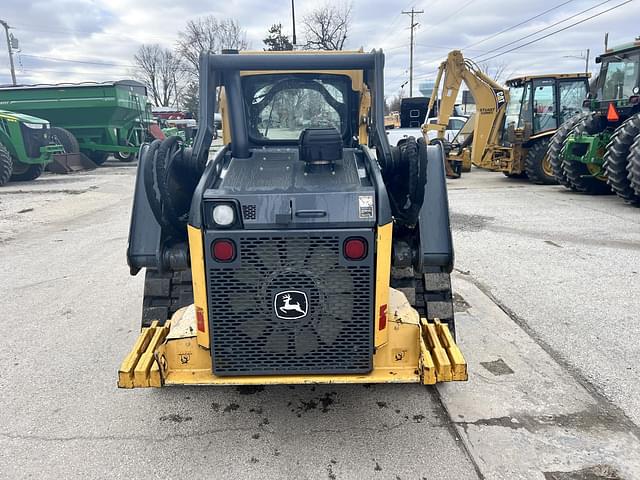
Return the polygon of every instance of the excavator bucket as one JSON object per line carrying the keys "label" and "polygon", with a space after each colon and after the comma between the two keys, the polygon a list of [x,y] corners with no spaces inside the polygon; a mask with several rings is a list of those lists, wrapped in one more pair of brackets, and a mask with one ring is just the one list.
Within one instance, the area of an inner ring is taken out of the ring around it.
{"label": "excavator bucket", "polygon": [[46,166],[50,172],[58,174],[67,174],[85,170],[92,170],[97,168],[97,165],[84,154],[82,153],[61,153],[52,155],[52,162]]}

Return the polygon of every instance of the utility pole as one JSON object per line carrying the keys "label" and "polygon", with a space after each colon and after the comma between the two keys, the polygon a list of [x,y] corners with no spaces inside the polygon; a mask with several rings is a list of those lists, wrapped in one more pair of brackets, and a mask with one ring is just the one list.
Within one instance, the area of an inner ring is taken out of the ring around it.
{"label": "utility pole", "polygon": [[586,51],[585,71],[585,73],[589,73],[589,63],[590,55],[590,51],[589,47]]}
{"label": "utility pole", "polygon": [[406,14],[411,16],[410,31],[411,29],[410,52],[410,77],[409,81],[410,87],[410,97],[413,97],[413,67],[414,45],[414,30],[419,24],[414,22],[414,16],[417,14],[421,14],[425,12],[422,10],[416,10],[412,7],[411,11],[402,11],[402,14]]}
{"label": "utility pole", "polygon": [[0,24],[4,27],[6,36],[7,47],[9,56],[12,81],[12,83],[15,87],[16,83],[15,68],[14,69],[13,55],[9,33],[9,25],[4,21],[0,19]]}
{"label": "utility pole", "polygon": [[291,4],[292,8],[292,23],[293,29],[292,40],[292,44],[295,48],[297,42],[296,37],[295,15],[295,6],[294,4],[295,0],[292,0]]}

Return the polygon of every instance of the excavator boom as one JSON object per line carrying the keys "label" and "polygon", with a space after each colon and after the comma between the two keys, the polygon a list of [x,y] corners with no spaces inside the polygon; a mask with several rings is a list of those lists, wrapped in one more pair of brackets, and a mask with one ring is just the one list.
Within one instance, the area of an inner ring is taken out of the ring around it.
{"label": "excavator boom", "polygon": [[[473,164],[481,167],[485,160],[491,162],[491,149],[486,147],[497,143],[509,96],[508,89],[500,85],[481,71],[475,63],[463,57],[462,52],[455,50],[448,54],[447,59],[440,65],[431,97],[428,111],[432,111],[439,97],[440,104],[436,123],[423,125],[423,131],[426,137],[430,131],[436,131],[439,139],[443,139],[450,118],[454,110],[455,102],[463,81],[474,96],[476,107],[474,118],[473,139],[470,152],[464,147],[458,153],[452,152],[449,157],[450,161],[460,160],[465,161],[465,156],[471,159]],[[442,82],[442,95],[438,96]]]}

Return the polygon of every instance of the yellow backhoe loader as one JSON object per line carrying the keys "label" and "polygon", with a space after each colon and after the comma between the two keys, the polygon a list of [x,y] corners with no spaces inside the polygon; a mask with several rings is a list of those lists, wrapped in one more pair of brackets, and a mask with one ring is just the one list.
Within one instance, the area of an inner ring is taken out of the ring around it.
{"label": "yellow backhoe loader", "polygon": [[442,83],[441,105],[437,123],[423,125],[423,132],[436,131],[440,139],[444,139],[444,131],[453,112],[455,101],[463,81],[475,99],[476,111],[469,121],[473,124],[472,133],[448,146],[448,158],[453,167],[463,171],[469,171],[472,164],[479,168],[502,172],[509,177],[528,177],[532,182],[542,184],[555,184],[556,182],[547,154],[550,139],[564,121],[581,112],[583,100],[587,95],[589,74],[584,73],[525,76],[508,80],[505,88],[489,77],[473,62],[464,58],[460,51],[452,51],[440,66],[430,103],[430,109],[434,107]]}
{"label": "yellow backhoe loader", "polygon": [[[202,53],[199,68],[200,127],[191,147],[175,136],[143,146],[138,167],[127,255],[132,275],[146,268],[141,334],[119,368],[118,387],[126,388],[186,384],[216,385],[330,383],[434,383],[467,379],[467,365],[456,343],[450,273],[454,265],[442,146],[409,137],[397,147],[388,144],[384,123],[383,52]],[[219,89],[224,129],[224,147],[209,158]]]}

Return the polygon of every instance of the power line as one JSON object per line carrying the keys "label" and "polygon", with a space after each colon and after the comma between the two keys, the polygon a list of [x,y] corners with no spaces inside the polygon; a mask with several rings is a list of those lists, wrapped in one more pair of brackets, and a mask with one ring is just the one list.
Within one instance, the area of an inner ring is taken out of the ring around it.
{"label": "power line", "polygon": [[103,62],[97,62],[78,60],[65,59],[53,57],[21,53],[20,55],[24,57],[35,58],[53,61],[57,62],[70,63],[87,64],[91,65],[108,66],[120,67],[133,68],[138,68],[134,65],[130,64],[122,64]]}
{"label": "power line", "polygon": [[573,27],[580,24],[609,12],[627,4],[634,0],[626,0],[626,1],[586,18],[543,36],[521,45],[517,46],[513,48],[497,54],[488,58],[481,59],[485,62],[532,44],[549,37]]}
{"label": "power line", "polygon": [[510,42],[500,46],[487,51],[478,57],[484,56],[497,51],[531,37],[565,22],[597,8],[603,5],[612,1],[613,0],[604,0],[604,1],[594,6],[588,8],[582,11],[572,15],[545,27],[532,33]]}
{"label": "power line", "polygon": [[536,19],[541,17],[565,5],[576,0],[567,0],[567,1],[544,11],[517,24],[511,26],[476,42],[468,45],[462,48],[461,50],[466,50],[470,47],[478,45],[494,38],[502,34],[512,30],[529,22]]}

